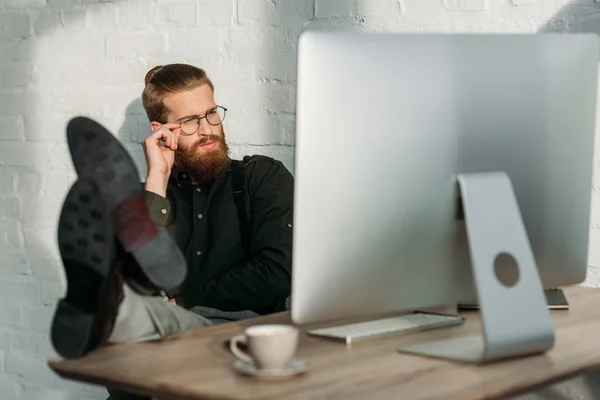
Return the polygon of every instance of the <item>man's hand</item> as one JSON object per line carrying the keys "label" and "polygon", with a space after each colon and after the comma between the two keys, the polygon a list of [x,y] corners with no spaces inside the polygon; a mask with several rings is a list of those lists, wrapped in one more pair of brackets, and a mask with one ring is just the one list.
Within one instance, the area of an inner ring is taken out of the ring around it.
{"label": "man's hand", "polygon": [[[172,130],[179,128],[180,124],[161,124],[157,122],[151,122],[152,134],[145,139],[142,143],[147,164],[148,174],[145,185],[145,189],[165,197],[168,180],[174,161],[175,151],[177,148],[177,136]],[[166,145],[161,145],[162,141]]]}

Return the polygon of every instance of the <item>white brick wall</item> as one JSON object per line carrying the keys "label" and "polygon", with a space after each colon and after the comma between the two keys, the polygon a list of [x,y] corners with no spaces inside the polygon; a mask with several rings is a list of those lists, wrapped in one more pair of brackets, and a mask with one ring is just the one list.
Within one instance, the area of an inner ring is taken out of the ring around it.
{"label": "white brick wall", "polygon": [[[0,398],[10,400],[26,394],[30,399],[105,399],[105,390],[60,380],[46,368],[46,359],[53,354],[47,334],[53,306],[66,290],[55,243],[55,224],[64,192],[74,177],[64,141],[64,124],[75,113],[97,117],[127,144],[143,175],[145,168],[139,142],[149,130],[139,99],[146,70],[158,63],[191,62],[207,69],[216,86],[218,100],[230,108],[226,126],[234,156],[258,152],[276,156],[292,169],[294,129],[296,40],[305,27],[324,29],[353,28],[381,31],[460,32],[533,32],[539,30],[600,31],[599,4],[589,0],[543,0],[110,0],[0,0],[0,207]],[[589,284],[600,285],[600,196],[594,194]]]}

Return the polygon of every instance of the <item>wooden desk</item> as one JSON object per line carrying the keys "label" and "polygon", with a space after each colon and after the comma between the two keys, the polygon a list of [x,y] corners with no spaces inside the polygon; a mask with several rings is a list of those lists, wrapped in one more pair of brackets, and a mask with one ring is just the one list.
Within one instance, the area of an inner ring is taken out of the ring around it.
{"label": "wooden desk", "polygon": [[280,314],[237,323],[231,323],[184,333],[156,342],[125,344],[100,349],[79,360],[56,360],[49,363],[50,367],[63,377],[112,387],[169,400],[182,399],[326,399],[422,399],[467,400],[492,399],[529,391],[600,367],[600,289],[573,287],[565,290],[572,309],[568,311],[553,311],[557,337],[554,349],[542,355],[482,366],[475,366],[400,354],[395,350],[400,344],[464,333],[479,328],[478,313],[467,313],[467,322],[462,326],[416,334],[395,336],[362,342],[348,346],[342,343],[302,335],[298,355],[310,361],[311,370],[308,374],[290,380],[275,382],[263,382],[239,375],[230,368],[235,359],[223,345],[225,337],[242,332],[244,327],[260,323],[290,323],[288,314]]}

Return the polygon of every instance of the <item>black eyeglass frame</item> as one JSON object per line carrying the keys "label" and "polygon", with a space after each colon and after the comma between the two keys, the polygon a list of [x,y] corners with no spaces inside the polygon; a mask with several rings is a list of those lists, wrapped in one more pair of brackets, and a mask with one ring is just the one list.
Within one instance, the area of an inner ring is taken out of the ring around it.
{"label": "black eyeglass frame", "polygon": [[[190,136],[196,134],[200,128],[201,122],[202,119],[206,118],[207,122],[212,126],[216,126],[221,125],[227,114],[228,108],[218,105],[217,106],[207,111],[204,116],[196,115],[190,116],[183,119],[179,121],[180,126],[184,123],[182,121],[190,122],[194,118],[197,122],[198,126],[196,130],[192,133],[183,132],[183,127],[180,132],[183,136]],[[219,123],[215,124],[211,123],[208,117],[210,113],[216,112],[219,108],[223,110],[224,114]]]}

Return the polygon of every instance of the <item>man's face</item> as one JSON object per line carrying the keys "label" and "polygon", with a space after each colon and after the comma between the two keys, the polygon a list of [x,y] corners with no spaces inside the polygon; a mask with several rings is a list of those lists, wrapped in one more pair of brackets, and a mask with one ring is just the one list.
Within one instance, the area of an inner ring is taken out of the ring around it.
{"label": "man's face", "polygon": [[[175,165],[187,173],[195,180],[201,183],[208,183],[217,177],[224,167],[228,159],[228,148],[225,138],[222,124],[213,125],[218,119],[218,112],[213,93],[208,85],[202,85],[189,91],[166,95],[162,103],[169,111],[167,123],[181,123],[181,127],[173,131],[178,139],[178,147],[175,153]],[[213,114],[203,118],[208,112]],[[198,127],[198,121],[196,117],[201,117]]]}

